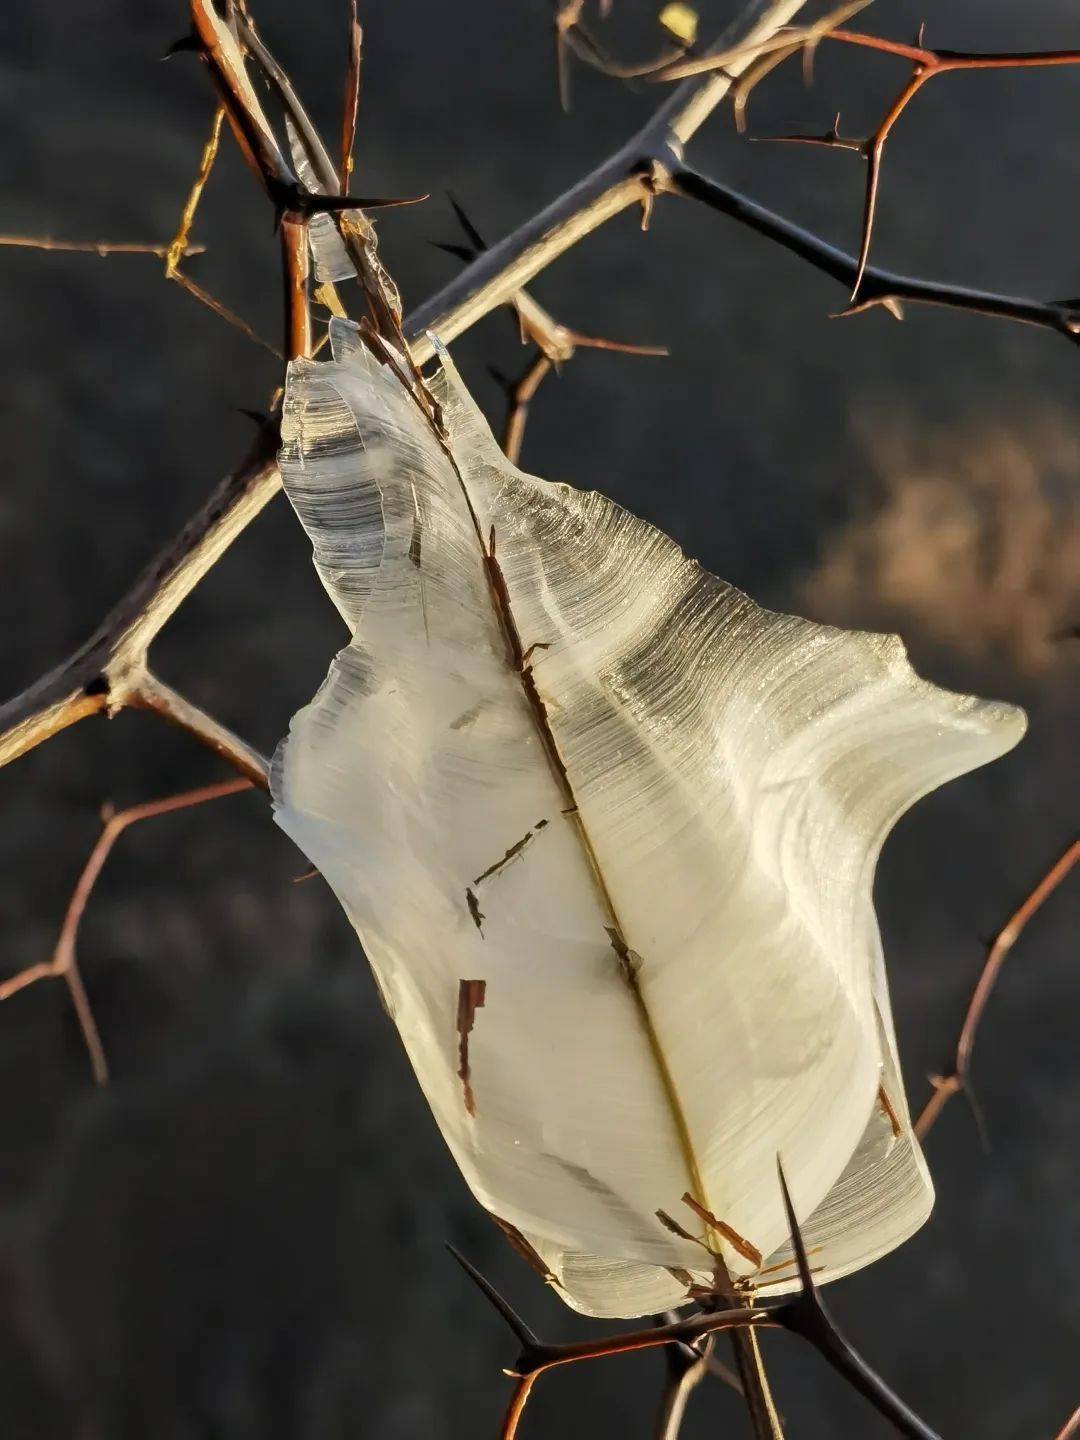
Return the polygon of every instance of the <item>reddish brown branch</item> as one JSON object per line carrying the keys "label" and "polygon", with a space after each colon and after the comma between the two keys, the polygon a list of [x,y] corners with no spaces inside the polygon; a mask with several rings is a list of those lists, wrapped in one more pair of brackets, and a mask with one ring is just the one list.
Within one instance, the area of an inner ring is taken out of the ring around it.
{"label": "reddish brown branch", "polygon": [[863,142],[842,140],[837,136],[816,137],[780,136],[776,140],[811,140],[835,148],[855,150],[868,162],[858,260],[850,302],[853,306],[859,302],[862,281],[868,265],[877,208],[882,168],[887,141],[895,126],[917,93],[934,77],[960,72],[1026,68],[1041,68],[1080,64],[1080,50],[986,53],[930,49],[921,44],[910,45],[863,33],[835,28],[818,35],[817,40],[830,40],[876,51],[909,61],[913,68],[910,77],[891,103],[872,134]]}
{"label": "reddish brown branch", "polygon": [[945,1075],[931,1077],[933,1092],[914,1124],[915,1133],[921,1139],[925,1138],[952,1096],[964,1090],[968,1083],[972,1052],[980,1022],[1008,954],[1029,922],[1080,861],[1080,839],[1074,841],[1042,877],[999,932],[992,943],[968,1004],[960,1031],[951,1070]]}
{"label": "reddish brown branch", "polygon": [[306,222],[286,215],[282,220],[280,228],[283,262],[285,309],[285,329],[288,359],[309,358],[312,352],[311,318],[308,287],[310,266]]}
{"label": "reddish brown branch", "polygon": [[[711,1336],[696,1345],[668,1345],[664,1350],[665,1380],[654,1430],[655,1440],[676,1440],[680,1433],[688,1402],[693,1392],[710,1371],[710,1356],[713,1340]],[[742,1388],[735,1376],[730,1376],[742,1394]]]}
{"label": "reddish brown branch", "polygon": [[[103,258],[114,255],[145,255],[164,259],[171,253],[173,241],[168,245],[139,242],[80,241],[60,240],[45,236],[32,236],[5,234],[0,236],[0,247],[16,248],[59,253],[90,254]],[[188,244],[184,246],[181,253],[185,256],[204,254],[205,246]]]}
{"label": "reddish brown branch", "polygon": [[359,106],[362,54],[362,29],[358,21],[357,0],[350,0],[349,40],[344,97],[338,177],[339,189],[343,195],[348,193],[354,164],[353,158]]}
{"label": "reddish brown branch", "polygon": [[106,1054],[87,996],[77,961],[76,948],[79,927],[88,901],[104,866],[119,836],[134,823],[251,789],[251,781],[240,779],[205,786],[158,800],[142,803],[108,815],[72,892],[54,951],[50,960],[27,968],[0,984],[0,1003],[43,979],[63,979],[67,987],[84,1040],[95,1082],[100,1085],[108,1083],[109,1069]]}
{"label": "reddish brown branch", "polygon": [[525,1348],[512,1370],[517,1382],[509,1407],[502,1434],[504,1440],[515,1440],[522,1413],[536,1380],[544,1373],[566,1365],[666,1346],[678,1341],[692,1344],[714,1334],[739,1328],[758,1327],[775,1323],[767,1311],[737,1308],[693,1316],[662,1326],[573,1343],[548,1345],[540,1343]]}

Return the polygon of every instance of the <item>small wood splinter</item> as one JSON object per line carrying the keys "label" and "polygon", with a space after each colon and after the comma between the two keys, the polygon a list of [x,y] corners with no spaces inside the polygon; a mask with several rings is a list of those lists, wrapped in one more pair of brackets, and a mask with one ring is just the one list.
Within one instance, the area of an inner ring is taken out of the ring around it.
{"label": "small wood splinter", "polygon": [[[499,873],[512,860],[521,855],[537,834],[547,826],[548,822],[546,818],[542,818],[519,840],[507,849],[502,857],[491,865],[473,880],[473,886],[478,886],[484,881]],[[472,893],[471,886],[467,893]]]}
{"label": "small wood splinter", "polygon": [[459,1064],[458,1075],[462,1083],[465,1110],[471,1118],[476,1114],[475,1098],[471,1083],[471,1075],[469,1055],[469,1036],[474,1026],[476,1011],[484,1006],[486,998],[486,981],[482,979],[462,979],[459,983],[459,988],[456,1025],[459,1038]]}
{"label": "small wood splinter", "polygon": [[471,887],[466,887],[466,900],[469,912],[478,931],[483,935],[482,924],[485,918],[484,914],[480,909],[478,899],[475,893]]}

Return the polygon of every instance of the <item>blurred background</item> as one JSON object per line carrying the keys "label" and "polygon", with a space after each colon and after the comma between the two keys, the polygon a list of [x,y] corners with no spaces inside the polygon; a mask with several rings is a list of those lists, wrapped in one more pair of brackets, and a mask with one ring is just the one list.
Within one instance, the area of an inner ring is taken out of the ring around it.
{"label": "blurred background", "polygon": [[[79,943],[86,982],[115,1074],[111,1089],[95,1091],[64,989],[40,984],[0,1008],[0,1431],[35,1440],[449,1440],[496,1435],[515,1344],[443,1250],[450,1239],[499,1283],[543,1334],[564,1338],[589,1329],[548,1294],[472,1202],[436,1132],[344,918],[321,882],[291,883],[308,866],[271,822],[264,796],[248,793],[127,832],[91,900]],[[917,1108],[947,1057],[987,939],[1077,830],[1077,694],[1080,591],[1078,356],[1056,334],[929,309],[831,320],[845,294],[799,261],[718,215],[666,199],[644,238],[628,212],[565,257],[532,287],[560,319],[588,333],[671,347],[668,360],[585,353],[540,392],[525,440],[525,468],[610,494],[668,531],[707,566],[767,604],[846,624],[899,629],[924,675],[1026,705],[1032,733],[1013,755],[920,803],[887,845],[877,890],[910,1097]],[[242,453],[278,374],[274,360],[163,280],[155,259],[37,253],[0,248],[4,461],[0,500],[0,690],[11,695],[72,649]],[[1080,1240],[1077,1151],[1079,885],[1073,881],[1037,916],[1008,965],[979,1037],[974,1076],[990,1149],[958,1100],[927,1142],[940,1197],[930,1224],[899,1252],[829,1291],[839,1320],[885,1377],[947,1437],[1050,1440],[1075,1404]],[[380,221],[383,252],[410,309],[451,278],[457,263],[429,242],[461,239],[444,193],[451,188],[484,234],[496,239],[563,190],[629,134],[660,98],[574,66],[572,112],[557,105],[550,9],[542,0],[364,0],[365,53],[356,188],[432,198]],[[168,241],[197,163],[214,100],[196,59],[158,60],[187,25],[183,0],[10,0],[0,35],[0,230],[73,239]],[[887,154],[874,257],[903,271],[1045,298],[1079,293],[1080,69],[951,76],[931,84],[904,117]],[[267,753],[316,686],[342,636],[290,511],[276,500],[180,611],[154,650],[157,671]],[[82,723],[0,773],[0,976],[46,958],[105,800],[121,807],[225,776],[211,756],[148,716]],[[720,111],[692,146],[697,163],[850,249],[857,241],[864,167],[853,154],[749,143]],[[199,213],[190,272],[272,340],[280,333],[277,250],[265,201],[228,142]],[[753,135],[872,127],[907,74],[895,60],[824,44],[810,90],[789,63],[750,102]],[[995,50],[1080,46],[1073,0],[939,0],[930,13],[907,0],[879,0],[856,24],[907,40],[925,17],[930,44]],[[648,1436],[663,1369],[656,1355],[606,1361],[547,1379],[525,1420],[528,1437]],[[337,135],[346,21],[344,0],[257,0],[255,15],[328,134]],[[890,1430],[796,1341],[779,1335],[765,1346],[791,1435],[884,1437]],[[486,366],[516,372],[526,360],[505,311],[455,344],[455,356],[496,422],[503,402]],[[619,0],[602,33],[624,59],[659,50],[656,0]],[[695,1395],[684,1436],[747,1433],[738,1398],[712,1380]],[[702,0],[702,35],[720,30],[738,8],[733,0]]]}

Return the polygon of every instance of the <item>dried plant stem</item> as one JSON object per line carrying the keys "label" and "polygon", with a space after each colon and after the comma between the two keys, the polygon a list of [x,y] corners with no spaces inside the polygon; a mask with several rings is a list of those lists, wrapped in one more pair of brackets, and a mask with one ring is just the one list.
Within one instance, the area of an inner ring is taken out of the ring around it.
{"label": "dried plant stem", "polygon": [[1000,931],[988,949],[987,957],[973,991],[962,1023],[951,1071],[945,1075],[931,1077],[932,1094],[913,1126],[919,1139],[925,1138],[952,1096],[964,1090],[967,1086],[972,1053],[979,1025],[1005,960],[1028,923],[1080,861],[1080,838],[1071,844],[1042,877]]}
{"label": "dried plant stem", "polygon": [[[896,307],[906,302],[939,307],[1032,325],[1059,333],[1075,344],[1080,338],[1080,308],[1068,303],[1039,301],[960,286],[936,283],[869,266],[862,272],[859,303],[839,313],[848,316],[880,305],[897,313]],[[785,248],[835,280],[850,286],[859,274],[859,260],[718,181],[684,164],[675,169],[667,188],[671,193],[692,199],[734,219]]]}
{"label": "dried plant stem", "polygon": [[519,463],[529,411],[531,402],[543,381],[553,368],[554,362],[540,350],[529,363],[524,372],[508,391],[508,411],[501,443],[507,457],[515,466]]}
{"label": "dried plant stem", "polygon": [[348,194],[354,163],[353,159],[359,104],[362,55],[362,29],[359,23],[357,0],[350,0],[349,39],[344,96],[338,178],[339,191],[343,194]]}
{"label": "dried plant stem", "polygon": [[687,1318],[664,1326],[586,1341],[560,1345],[546,1345],[535,1341],[525,1347],[513,1369],[516,1384],[507,1412],[502,1431],[503,1440],[515,1440],[523,1411],[535,1383],[542,1374],[565,1365],[670,1345],[677,1340],[692,1343],[720,1332],[774,1324],[768,1312],[736,1308]]}
{"label": "dried plant stem", "polygon": [[783,1435],[758,1339],[751,1329],[737,1329],[731,1331],[731,1343],[743,1396],[756,1440],[783,1440]]}
{"label": "dried plant stem", "polygon": [[[180,603],[281,486],[274,462],[276,428],[268,424],[252,454],[222,483],[174,541],[166,547],[89,640],[67,660],[0,709],[0,766],[89,714],[116,713],[135,693],[130,677],[145,666],[147,647]],[[525,282],[609,217],[652,197],[658,153],[674,161],[673,143],[688,139],[726,95],[730,78],[711,76],[679,88],[631,143],[595,169],[585,180],[474,262],[403,325],[416,363],[421,363],[434,353],[425,332],[434,325],[446,343],[517,293]],[[207,0],[193,0],[196,27],[240,146],[277,204],[295,182],[245,74],[236,37]],[[773,28],[786,22],[799,7],[799,0],[788,0],[767,18]]]}
{"label": "dried plant stem", "polygon": [[311,315],[308,296],[309,270],[309,252],[305,224],[287,216],[282,220],[280,228],[283,262],[285,317],[285,330],[289,359],[308,358],[312,355]]}
{"label": "dried plant stem", "polygon": [[240,779],[205,786],[158,800],[145,803],[108,815],[72,892],[51,960],[29,967],[0,985],[0,1003],[41,980],[60,978],[66,983],[86,1047],[95,1083],[102,1085],[108,1082],[109,1068],[102,1040],[88,1000],[77,962],[76,945],[80,923],[90,896],[112,849],[122,832],[136,822],[235,794],[251,788],[251,781]]}
{"label": "dried plant stem", "polygon": [[814,1282],[809,1258],[779,1160],[778,1170],[801,1289],[795,1297],[767,1309],[734,1309],[696,1314],[648,1329],[569,1345],[552,1345],[541,1342],[504,1298],[475,1267],[450,1246],[452,1254],[515,1335],[522,1349],[510,1373],[516,1381],[502,1432],[503,1440],[514,1440],[527,1399],[539,1375],[559,1365],[668,1345],[695,1347],[712,1334],[725,1331],[781,1327],[807,1342],[909,1440],[940,1440],[935,1431],[906,1405],[873,1370],[836,1327]]}
{"label": "dried plant stem", "polygon": [[877,36],[833,27],[816,37],[868,49],[908,61],[912,66],[912,74],[896,96],[873,132],[864,142],[843,141],[835,132],[825,136],[779,136],[777,140],[793,140],[856,151],[868,162],[858,262],[850,302],[856,305],[862,294],[861,282],[868,266],[886,144],[893,129],[913,99],[928,82],[936,77],[957,72],[1068,66],[1080,64],[1080,50],[986,53],[929,49],[920,42],[910,45]]}
{"label": "dried plant stem", "polygon": [[226,115],[225,106],[219,104],[215,110],[209,133],[202,152],[197,173],[184,204],[176,234],[164,254],[166,279],[175,282],[190,295],[254,343],[279,359],[283,358],[280,351],[264,339],[229,307],[183,272],[180,267],[181,258],[191,253],[189,240],[196,213],[219,151],[222,128]]}
{"label": "dried plant stem", "polygon": [[[225,479],[179,535],[158,555],[86,643],[59,666],[0,709],[0,766],[76,722],[92,714],[113,713],[142,699],[147,676],[147,655],[150,645],[173,613],[233,540],[281,488],[275,461],[277,442],[276,426],[268,421],[242,465]],[[227,747],[248,775],[251,751],[240,740]],[[223,732],[215,725],[202,732],[212,747],[222,749]],[[191,716],[190,731],[198,734],[198,720]]]}
{"label": "dried plant stem", "polygon": [[167,278],[174,278],[181,260],[189,251],[189,240],[197,209],[218,153],[222,128],[226,112],[224,106],[219,104],[215,110],[208,137],[204,145],[198,170],[182,210],[177,231],[165,254],[165,273]]}
{"label": "dried plant stem", "polygon": [[[59,240],[43,236],[39,237],[11,234],[0,235],[0,247],[21,248],[47,252],[89,254],[104,258],[115,255],[144,255],[166,259],[171,252],[174,241],[167,245],[138,242],[81,241]],[[181,252],[182,256],[191,256],[204,253],[205,246],[187,244]]]}
{"label": "dried plant stem", "polygon": [[709,1372],[706,1354],[693,1351],[693,1359],[678,1346],[669,1346],[664,1350],[667,1371],[654,1432],[656,1440],[678,1440],[689,1397]]}
{"label": "dried plant stem", "polygon": [[[657,191],[691,195],[782,244],[827,273],[851,283],[857,263],[847,255],[682,163],[679,149],[729,90],[731,75],[712,75],[684,83],[634,139],[551,205],[481,255],[403,323],[415,364],[433,354],[426,332],[434,328],[447,343],[493,309],[514,299],[526,282],[605,220],[634,204],[648,204]],[[84,646],[0,710],[0,766],[83,717],[122,709],[133,693],[132,677],[145,667],[147,647],[185,597],[281,486],[274,462],[276,427],[270,422],[252,454],[220,486],[172,543],[165,548]],[[1024,321],[1076,338],[1080,317],[1071,308],[942,285],[867,269],[860,308],[904,299]],[[242,147],[276,194],[291,175],[245,77],[237,72],[235,39],[204,0],[196,0],[196,10],[207,26],[210,49],[223,48],[234,109],[253,104],[255,117],[237,121]],[[792,2],[767,14],[774,31],[799,7]]]}
{"label": "dried plant stem", "polygon": [[239,315],[184,272],[179,270],[169,277],[186,292],[218,317],[237,330],[258,347],[279,360],[284,358],[281,351],[263,337]]}
{"label": "dried plant stem", "polygon": [[199,708],[148,671],[145,671],[127,701],[130,708],[152,712],[190,735],[246,777],[244,783],[263,789],[267,789],[269,764],[268,760]]}

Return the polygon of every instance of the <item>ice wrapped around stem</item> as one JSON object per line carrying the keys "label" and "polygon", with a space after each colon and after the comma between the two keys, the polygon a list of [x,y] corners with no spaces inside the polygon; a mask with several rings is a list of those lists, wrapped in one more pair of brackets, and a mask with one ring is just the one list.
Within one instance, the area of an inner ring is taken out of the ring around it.
{"label": "ice wrapped around stem", "polygon": [[781,1155],[819,1281],[863,1266],[906,1239],[929,1215],[933,1191],[904,1100],[872,894],[875,863],[888,830],[920,795],[1008,751],[1025,730],[1021,710],[939,690],[914,674],[897,637],[842,631],[766,610],[686,557],[671,539],[601,495],[535,479],[509,465],[444,352],[431,383],[446,428],[442,436],[391,369],[375,360],[348,323],[332,324],[332,361],[292,363],[285,399],[281,467],[287,493],[313,543],[316,566],[351,635],[314,700],[294,717],[271,776],[278,821],[327,879],[353,922],[435,1118],[472,1191],[575,1308],[594,1315],[636,1316],[679,1304],[723,1269],[761,1294],[796,1285],[775,1164]]}

